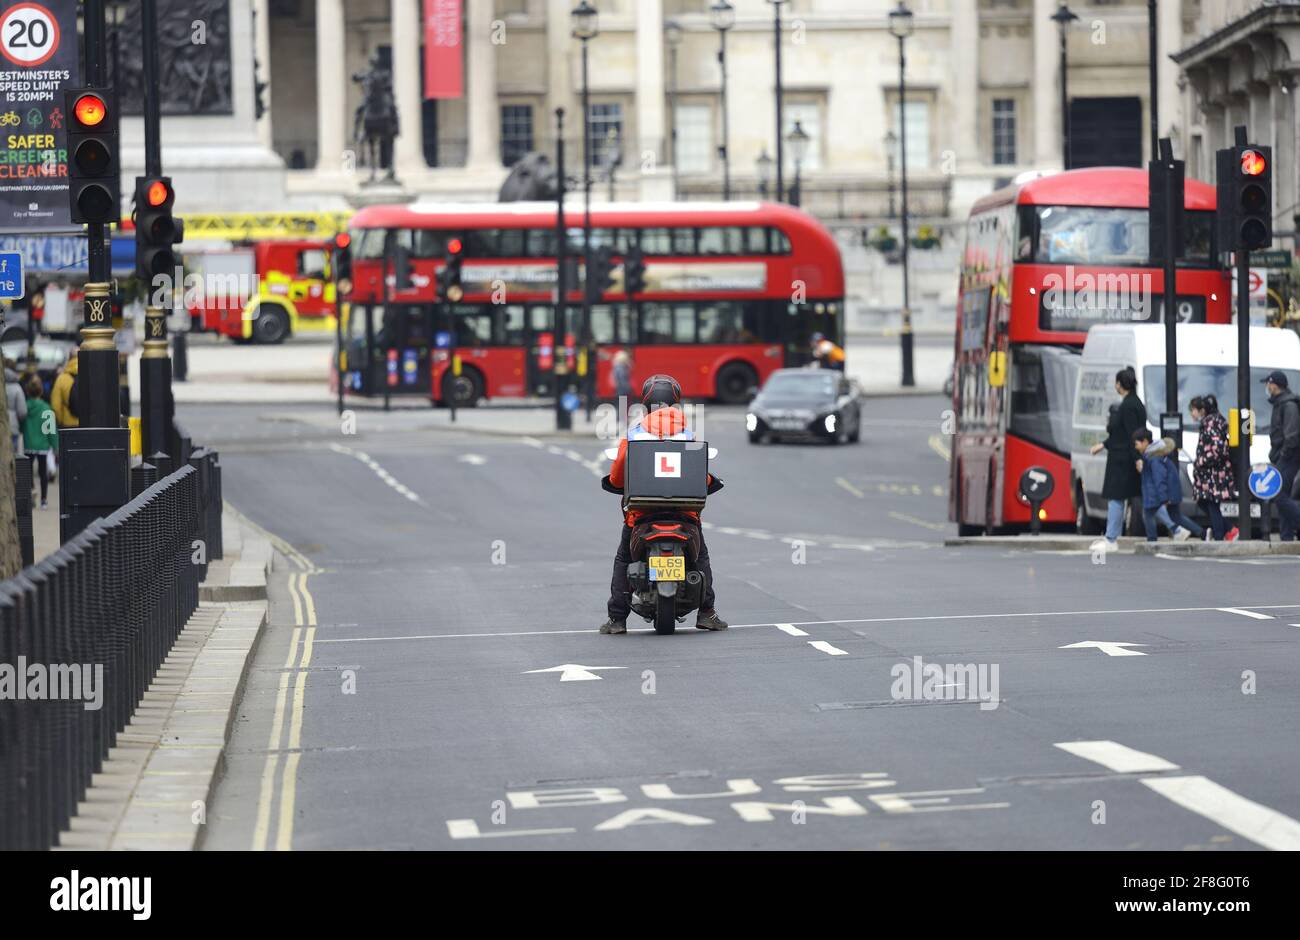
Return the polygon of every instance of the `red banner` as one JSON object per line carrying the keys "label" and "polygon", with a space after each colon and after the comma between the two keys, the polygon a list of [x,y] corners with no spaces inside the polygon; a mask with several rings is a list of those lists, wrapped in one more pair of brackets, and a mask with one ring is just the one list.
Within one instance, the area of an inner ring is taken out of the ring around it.
{"label": "red banner", "polygon": [[463,97],[463,48],[461,24],[462,16],[462,0],[423,0],[425,61],[424,78],[424,95],[426,99],[457,99]]}

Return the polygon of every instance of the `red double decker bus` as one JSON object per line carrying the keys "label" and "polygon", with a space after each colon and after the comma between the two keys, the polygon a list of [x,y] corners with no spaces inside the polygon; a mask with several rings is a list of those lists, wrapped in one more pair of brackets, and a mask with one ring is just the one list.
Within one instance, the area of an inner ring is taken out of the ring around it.
{"label": "red double decker bus", "polygon": [[[464,407],[485,399],[553,395],[556,367],[575,374],[581,362],[583,215],[579,208],[566,210],[567,256],[580,262],[565,303],[556,307],[558,208],[553,202],[490,205],[380,206],[363,209],[352,218],[353,273],[341,358],[345,390],[354,396],[419,395]],[[840,253],[830,233],[811,216],[785,205],[737,202],[724,204],[600,205],[592,207],[592,248],[612,251],[615,284],[590,311],[597,398],[613,398],[612,358],[624,348],[634,356],[634,384],[659,371],[678,376],[686,396],[740,403],[776,369],[808,362],[811,335],[819,332],[843,345],[844,276]],[[460,248],[462,297],[455,303],[438,303],[438,276],[453,245]],[[645,258],[644,290],[629,298],[621,274],[623,259],[636,249]]]}
{"label": "red double decker bus", "polygon": [[[1148,259],[1148,172],[1125,167],[1066,171],[1002,189],[977,203],[969,219],[960,283],[956,337],[954,398],[955,428],[952,451],[949,517],[966,536],[1030,524],[1030,506],[1018,495],[1019,478],[1030,467],[1046,468],[1055,478],[1055,492],[1043,506],[1045,523],[1072,524],[1077,518],[1070,486],[1072,411],[1080,354],[1090,326],[1103,323],[1163,322],[1164,269]],[[1219,264],[1214,243],[1216,189],[1188,179],[1185,196],[1187,248],[1176,275],[1179,322],[1231,323],[1231,277]]]}

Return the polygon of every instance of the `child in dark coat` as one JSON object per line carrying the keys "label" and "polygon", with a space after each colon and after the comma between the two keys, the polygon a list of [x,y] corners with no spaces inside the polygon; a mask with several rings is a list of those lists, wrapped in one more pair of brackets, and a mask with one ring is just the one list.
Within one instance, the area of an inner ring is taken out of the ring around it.
{"label": "child in dark coat", "polygon": [[1155,443],[1149,429],[1141,428],[1133,434],[1134,447],[1141,456],[1141,482],[1145,525],[1148,542],[1156,542],[1158,537],[1157,523],[1164,524],[1176,541],[1185,541],[1192,537],[1203,539],[1205,530],[1183,516],[1180,509],[1183,496],[1175,442],[1169,437]]}

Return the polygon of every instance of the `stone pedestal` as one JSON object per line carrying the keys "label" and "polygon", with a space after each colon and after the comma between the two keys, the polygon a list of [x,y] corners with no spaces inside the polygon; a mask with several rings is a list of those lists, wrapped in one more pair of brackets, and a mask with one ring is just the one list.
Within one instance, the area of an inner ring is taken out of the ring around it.
{"label": "stone pedestal", "polygon": [[417,194],[408,190],[398,181],[379,179],[373,182],[365,182],[354,192],[347,195],[347,200],[352,207],[358,209],[378,205],[404,205],[414,202],[417,198]]}

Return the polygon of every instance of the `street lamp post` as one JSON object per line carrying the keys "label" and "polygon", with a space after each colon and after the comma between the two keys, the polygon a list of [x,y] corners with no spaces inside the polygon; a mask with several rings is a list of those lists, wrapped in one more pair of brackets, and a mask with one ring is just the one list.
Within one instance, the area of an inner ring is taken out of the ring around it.
{"label": "street lamp post", "polygon": [[1067,0],[1063,0],[1051,18],[1057,24],[1060,37],[1060,76],[1063,169],[1071,169],[1069,96],[1068,91],[1068,34],[1070,26],[1080,18],[1068,6]]}
{"label": "street lamp post", "polygon": [[785,198],[784,187],[784,157],[783,142],[784,136],[783,111],[782,42],[782,6],[789,0],[767,0],[772,4],[774,13],[775,94],[776,132],[776,158],[775,162],[776,182],[776,201],[781,201]]}
{"label": "street lamp post", "polygon": [[892,221],[897,215],[895,196],[895,173],[896,167],[895,154],[898,143],[898,135],[891,129],[886,134],[884,140],[886,151],[888,199],[888,216]]}
{"label": "street lamp post", "polygon": [[718,0],[710,9],[711,19],[713,27],[719,34],[719,45],[718,59],[721,75],[721,108],[722,142],[719,150],[723,171],[723,201],[729,201],[731,197],[731,183],[729,137],[728,82],[727,58],[727,34],[734,25],[736,18],[735,8],[726,0]]}
{"label": "street lamp post", "polygon": [[910,242],[906,110],[906,41],[914,32],[915,25],[913,12],[900,0],[899,5],[889,13],[889,31],[899,41],[899,127],[897,133],[899,144],[901,175],[901,228],[903,291],[902,325],[900,337],[902,360],[902,387],[914,387],[914,342],[910,304]]}
{"label": "street lamp post", "polygon": [[[591,213],[592,175],[589,85],[589,42],[599,35],[598,10],[587,0],[582,0],[571,14],[573,25],[572,36],[581,41],[583,132],[583,183],[584,189],[583,260],[586,279],[590,279],[592,223]],[[591,419],[594,389],[594,357],[591,340],[591,292],[585,282],[583,296],[581,337],[586,363],[585,373],[582,377],[585,391],[587,418]]]}
{"label": "street lamp post", "polygon": [[764,199],[769,198],[770,187],[773,173],[773,160],[764,148],[757,159],[756,165],[760,196]]}
{"label": "street lamp post", "polygon": [[787,139],[794,163],[795,173],[794,183],[791,189],[789,202],[796,207],[802,207],[802,167],[807,154],[811,138],[802,127],[801,121],[797,120]]}
{"label": "street lamp post", "polygon": [[671,128],[670,135],[673,196],[675,201],[680,200],[680,179],[678,145],[678,128],[677,113],[679,92],[678,69],[679,52],[683,39],[683,29],[676,20],[668,20],[664,26],[664,36],[669,52],[670,63],[669,68],[670,124]]}
{"label": "street lamp post", "polygon": [[1152,161],[1159,159],[1159,88],[1158,65],[1159,48],[1158,31],[1158,0],[1148,0],[1149,64],[1151,156]]}

